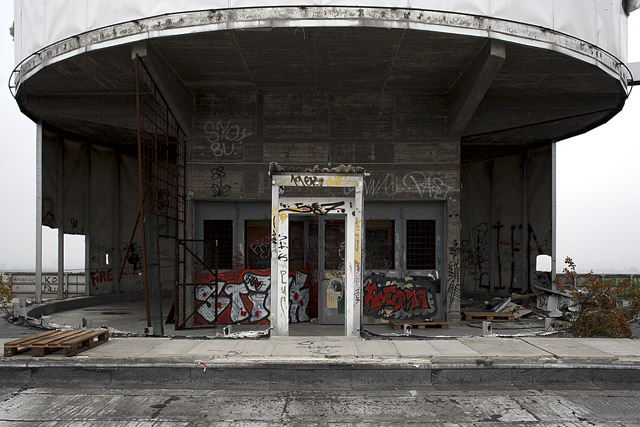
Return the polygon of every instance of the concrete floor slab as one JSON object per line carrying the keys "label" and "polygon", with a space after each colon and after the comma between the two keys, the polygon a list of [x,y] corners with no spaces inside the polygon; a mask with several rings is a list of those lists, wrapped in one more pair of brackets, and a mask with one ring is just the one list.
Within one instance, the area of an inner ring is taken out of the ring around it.
{"label": "concrete floor slab", "polygon": [[250,359],[263,358],[269,355],[273,352],[275,345],[271,340],[263,339],[254,340],[238,340],[236,346],[227,353],[228,358],[240,357],[244,359]]}
{"label": "concrete floor slab", "polygon": [[355,349],[357,358],[363,358],[368,359],[381,358],[386,359],[390,358],[397,359],[400,357],[400,353],[391,340],[359,340],[353,342]]}
{"label": "concrete floor slab", "polygon": [[394,340],[392,342],[398,352],[400,358],[402,359],[406,358],[411,359],[430,359],[431,357],[440,353],[429,341],[423,340]]}
{"label": "concrete floor slab", "polygon": [[580,339],[580,343],[611,355],[620,356],[640,355],[640,340],[630,339],[610,339],[588,338]]}
{"label": "concrete floor slab", "polygon": [[197,341],[193,341],[193,348],[186,353],[191,356],[207,360],[226,358],[231,351],[235,349],[239,341],[238,340],[224,339],[214,339],[216,340]]}
{"label": "concrete floor slab", "polygon": [[552,360],[553,355],[537,347],[519,339],[486,337],[472,337],[470,338],[461,338],[459,341],[475,351],[480,355],[484,357],[489,357],[493,359],[512,359],[516,358],[520,361],[529,360],[538,360],[546,356]]}
{"label": "concrete floor slab", "polygon": [[158,338],[147,337],[143,338],[110,338],[108,342],[81,353],[77,357],[90,357],[93,359],[108,359],[129,360],[138,359],[161,344],[171,341],[171,338]]}
{"label": "concrete floor slab", "polygon": [[331,358],[342,357],[351,358],[356,357],[356,352],[354,346],[354,342],[359,341],[359,337],[272,337],[268,340],[274,344],[273,350],[269,355],[270,358],[292,357],[295,358]]}
{"label": "concrete floor slab", "polygon": [[476,356],[479,354],[477,352],[457,339],[448,339],[444,340],[436,340],[429,342],[439,354],[445,356]]}
{"label": "concrete floor slab", "polygon": [[614,361],[617,357],[604,351],[599,350],[593,346],[589,346],[582,343],[580,339],[570,338],[522,338],[523,341],[532,345],[540,349],[552,354],[564,362],[584,362],[595,363],[607,361]]}

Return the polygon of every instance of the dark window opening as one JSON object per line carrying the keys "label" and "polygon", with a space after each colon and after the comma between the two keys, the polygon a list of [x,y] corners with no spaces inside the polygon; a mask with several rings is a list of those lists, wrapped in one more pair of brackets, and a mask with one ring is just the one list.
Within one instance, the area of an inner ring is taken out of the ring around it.
{"label": "dark window opening", "polygon": [[269,269],[271,264],[271,245],[270,238],[271,228],[269,220],[247,220],[245,223],[245,267],[248,269]]}
{"label": "dark window opening", "polygon": [[218,269],[233,269],[233,220],[204,220],[204,261],[210,269],[214,269],[216,265],[215,258],[215,242],[218,241]]}
{"label": "dark window opening", "polygon": [[345,220],[327,220],[325,223],[325,270],[345,270]]}
{"label": "dark window opening", "polygon": [[406,251],[406,268],[409,270],[435,269],[436,261],[436,243],[435,220],[407,220],[406,237],[407,246]]}
{"label": "dark window opening", "polygon": [[366,269],[371,270],[391,270],[395,269],[395,243],[394,220],[366,220],[366,244],[365,259]]}

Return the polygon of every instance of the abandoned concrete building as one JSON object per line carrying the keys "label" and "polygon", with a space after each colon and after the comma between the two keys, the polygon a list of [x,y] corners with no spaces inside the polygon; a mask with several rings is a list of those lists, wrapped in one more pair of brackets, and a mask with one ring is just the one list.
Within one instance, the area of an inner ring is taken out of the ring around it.
{"label": "abandoned concrete building", "polygon": [[85,236],[87,294],[146,292],[148,324],[156,335],[163,332],[162,298],[173,298],[175,328],[194,328],[222,324],[271,324],[273,334],[287,335],[290,323],[317,319],[320,324],[343,324],[345,335],[358,335],[363,325],[398,319],[429,319],[458,322],[461,298],[486,298],[550,285],[552,273],[535,271],[535,259],[540,253],[554,257],[554,143],[587,131],[609,120],[625,105],[632,76],[626,65],[627,17],[639,2],[615,0],[393,0],[335,1],[201,0],[138,2],[125,1],[15,0],[15,68],[10,85],[21,110],[38,124],[38,217],[42,225]]}

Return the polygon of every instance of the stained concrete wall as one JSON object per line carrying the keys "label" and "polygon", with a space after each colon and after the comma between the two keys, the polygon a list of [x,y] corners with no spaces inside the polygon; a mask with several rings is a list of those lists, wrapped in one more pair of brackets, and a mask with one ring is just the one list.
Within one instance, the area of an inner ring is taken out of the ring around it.
{"label": "stained concrete wall", "polygon": [[249,90],[245,91],[196,95],[193,129],[187,145],[189,164],[188,186],[197,201],[271,200],[271,190],[267,171],[269,162],[275,161],[288,166],[300,166],[352,164],[364,167],[370,175],[364,179],[365,212],[368,218],[367,204],[376,201],[411,201],[438,202],[439,209],[444,209],[444,235],[439,256],[443,294],[450,298],[446,303],[442,299],[439,313],[444,317],[449,310],[449,317],[458,315],[459,257],[460,141],[446,137],[446,118],[437,112],[445,111],[440,97],[412,94],[283,92],[258,94]]}
{"label": "stained concrete wall", "polygon": [[[54,228],[63,227],[64,233],[85,235],[86,251],[86,272],[87,294],[96,295],[123,292],[143,292],[140,225],[135,226],[139,209],[138,186],[138,171],[135,147],[118,145],[102,141],[92,141],[65,133],[50,127],[44,129],[43,142],[43,213],[42,224]],[[63,218],[59,219],[58,185],[63,185],[64,193],[62,203],[64,207]],[[173,246],[164,245],[163,252],[169,264],[174,262],[168,259],[173,253]],[[65,151],[61,173],[58,159],[60,147]],[[171,289],[165,282],[164,288]],[[173,272],[166,272],[169,277]]]}
{"label": "stained concrete wall", "polygon": [[461,256],[462,294],[471,297],[489,294],[509,294],[513,292],[526,292],[532,290],[534,285],[550,285],[550,274],[535,272],[536,256],[540,254],[552,255],[552,191],[551,172],[552,168],[551,145],[524,151],[520,154],[503,157],[481,162],[462,164],[462,211]]}

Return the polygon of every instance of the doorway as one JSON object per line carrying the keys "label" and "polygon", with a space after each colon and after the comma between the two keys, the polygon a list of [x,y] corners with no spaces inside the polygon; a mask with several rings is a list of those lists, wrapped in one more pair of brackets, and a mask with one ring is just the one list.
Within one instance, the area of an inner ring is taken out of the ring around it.
{"label": "doorway", "polygon": [[[292,173],[272,171],[271,268],[271,326],[273,335],[289,335],[290,286],[289,282],[290,260],[290,216],[317,216],[319,220],[319,251],[323,256],[318,269],[324,273],[319,278],[319,296],[325,304],[320,305],[319,312],[323,312],[328,303],[326,314],[322,313],[322,321],[344,323],[346,336],[359,336],[362,325],[362,291],[364,260],[363,241],[364,222],[363,189],[364,173]],[[351,188],[351,192],[344,191],[338,196],[319,197],[309,196],[310,193],[339,194],[335,189]],[[287,187],[302,187],[302,193],[286,195]],[[340,241],[344,241],[344,250],[341,261]],[[343,308],[340,314],[340,303]]]}

